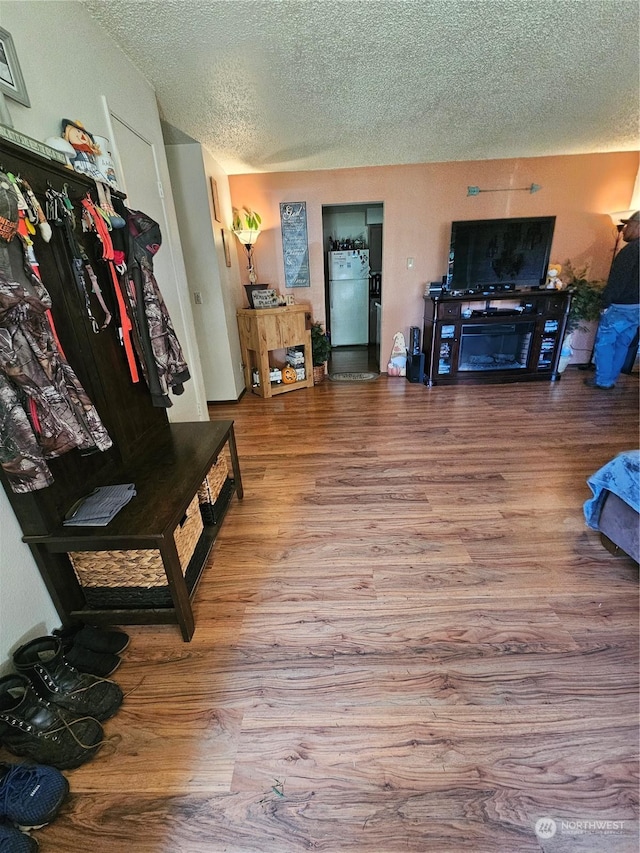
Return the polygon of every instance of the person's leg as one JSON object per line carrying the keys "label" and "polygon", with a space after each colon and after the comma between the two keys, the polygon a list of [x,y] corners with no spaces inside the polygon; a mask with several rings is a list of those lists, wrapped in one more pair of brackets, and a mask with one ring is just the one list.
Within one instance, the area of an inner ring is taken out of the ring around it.
{"label": "person's leg", "polygon": [[605,387],[613,385],[616,379],[610,379],[613,372],[612,358],[617,334],[613,322],[613,310],[610,306],[601,316],[597,332],[594,348],[594,360],[596,367],[595,384]]}
{"label": "person's leg", "polygon": [[638,305],[612,305],[603,314],[600,321],[595,347],[595,358],[596,368],[595,383],[602,387],[609,387],[613,386],[621,371],[630,344],[638,328]]}
{"label": "person's leg", "polygon": [[[618,333],[611,359],[612,374],[616,382],[623,368],[629,349],[638,329],[638,324],[637,305],[635,312],[627,311],[621,312],[620,320],[615,322],[618,328]],[[626,309],[627,306],[622,306]]]}

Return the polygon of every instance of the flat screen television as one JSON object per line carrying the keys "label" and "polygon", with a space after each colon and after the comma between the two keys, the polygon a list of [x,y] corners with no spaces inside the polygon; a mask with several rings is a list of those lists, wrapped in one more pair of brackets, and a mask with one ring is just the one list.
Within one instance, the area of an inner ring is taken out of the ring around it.
{"label": "flat screen television", "polygon": [[555,223],[555,216],[463,221],[452,222],[447,281],[449,291],[482,291],[488,289],[536,289],[545,283],[547,274]]}

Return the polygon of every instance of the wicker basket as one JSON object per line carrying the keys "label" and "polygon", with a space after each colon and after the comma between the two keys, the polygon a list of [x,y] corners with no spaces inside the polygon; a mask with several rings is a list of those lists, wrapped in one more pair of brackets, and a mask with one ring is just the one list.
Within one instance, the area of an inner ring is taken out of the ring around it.
{"label": "wicker basket", "polygon": [[213,525],[218,523],[227,504],[233,487],[233,482],[229,477],[228,465],[225,457],[221,455],[209,471],[198,493],[200,504],[200,510],[204,524]]}
{"label": "wicker basket", "polygon": [[[160,550],[148,549],[133,550],[91,551],[69,552],[69,557],[79,582],[83,590],[87,604],[91,607],[171,606],[172,601]],[[182,571],[184,575],[203,530],[203,522],[199,507],[199,499],[197,494],[187,509],[184,519],[174,532],[174,538]]]}
{"label": "wicker basket", "polygon": [[226,458],[222,455],[220,455],[206,476],[198,493],[199,502],[202,504],[215,504],[216,501],[228,477],[228,468]]}
{"label": "wicker basket", "polygon": [[313,365],[313,379],[314,385],[317,385],[323,383],[325,379],[325,364],[318,366]]}

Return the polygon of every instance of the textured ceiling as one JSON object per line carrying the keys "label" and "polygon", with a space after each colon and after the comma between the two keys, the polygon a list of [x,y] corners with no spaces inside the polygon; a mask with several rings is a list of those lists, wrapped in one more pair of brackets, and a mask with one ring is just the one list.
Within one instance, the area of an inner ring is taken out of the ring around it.
{"label": "textured ceiling", "polygon": [[185,134],[202,143],[229,174],[577,153],[638,149],[638,3],[604,0],[231,0],[83,0],[86,7],[155,87],[162,119],[176,130],[176,139]]}

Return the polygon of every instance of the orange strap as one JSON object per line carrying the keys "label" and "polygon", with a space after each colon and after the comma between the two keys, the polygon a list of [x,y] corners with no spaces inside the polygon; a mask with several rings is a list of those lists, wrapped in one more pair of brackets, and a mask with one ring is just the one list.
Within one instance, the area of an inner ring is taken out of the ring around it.
{"label": "orange strap", "polygon": [[126,307],[119,282],[116,274],[113,262],[109,261],[108,266],[111,272],[118,305],[122,335],[122,341],[125,351],[132,381],[134,384],[139,382],[139,376],[137,364],[131,339],[132,325]]}

